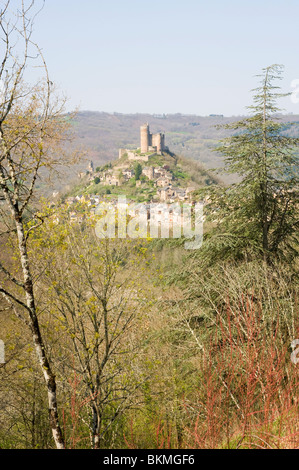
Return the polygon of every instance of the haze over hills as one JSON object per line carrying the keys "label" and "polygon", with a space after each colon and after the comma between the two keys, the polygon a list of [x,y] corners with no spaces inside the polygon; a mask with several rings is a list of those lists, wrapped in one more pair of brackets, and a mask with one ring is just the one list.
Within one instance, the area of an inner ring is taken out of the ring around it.
{"label": "haze over hills", "polygon": [[[78,145],[87,152],[86,158],[93,161],[96,166],[118,159],[118,148],[135,148],[139,142],[139,131],[142,124],[148,122],[153,132],[165,132],[165,143],[173,153],[201,162],[207,169],[222,167],[222,157],[213,150],[220,139],[227,135],[226,131],[215,126],[226,124],[235,120],[239,120],[241,116],[226,117],[221,115],[202,116],[177,114],[154,115],[146,114],[127,114],[83,111],[78,113],[74,124],[75,137],[74,146]],[[280,115],[281,120],[286,123],[286,129],[289,135],[299,135],[299,115]],[[291,129],[288,123],[297,123]],[[86,167],[86,161],[79,166]],[[77,172],[74,170],[73,177]]]}
{"label": "haze over hills", "polygon": [[299,7],[294,8],[294,1],[200,1],[104,2],[65,2],[37,0],[0,0],[0,116],[0,449],[64,450],[92,449],[96,465],[123,465],[138,469],[138,465],[200,465],[200,449],[299,449],[299,322],[298,299],[299,257],[299,81],[296,61]]}

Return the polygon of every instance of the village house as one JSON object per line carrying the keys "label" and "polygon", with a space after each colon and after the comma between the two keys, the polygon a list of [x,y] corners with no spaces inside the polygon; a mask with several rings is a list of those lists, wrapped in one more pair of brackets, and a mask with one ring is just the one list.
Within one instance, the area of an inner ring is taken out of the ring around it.
{"label": "village house", "polygon": [[119,186],[121,185],[119,184],[121,184],[118,176],[114,175],[108,174],[106,178],[106,182],[108,185]]}
{"label": "village house", "polygon": [[158,189],[158,195],[161,201],[165,202],[167,201],[173,203],[171,202],[180,201],[184,201],[189,198],[186,194],[186,190],[183,188],[171,187],[173,186],[169,185]]}
{"label": "village house", "polygon": [[183,201],[189,198],[186,195],[186,191],[182,188],[172,188],[174,193],[173,195],[173,199],[172,197],[171,202],[175,200]]}
{"label": "village house", "polygon": [[131,168],[126,168],[126,169],[122,171],[123,176],[128,179],[130,179],[134,177],[135,173],[133,169]]}
{"label": "village house", "polygon": [[154,178],[154,168],[152,167],[144,167],[142,171],[142,174],[146,176],[149,180],[153,180]]}
{"label": "village house", "polygon": [[168,165],[166,169],[166,167],[155,167],[154,170],[154,176],[155,178],[164,177],[169,177],[171,180],[173,177],[173,176],[171,172],[170,173],[169,168]]}
{"label": "village house", "polygon": [[157,190],[159,198],[159,199],[164,202],[168,200],[173,194],[172,188],[170,186],[166,186],[161,188]]}
{"label": "village house", "polygon": [[168,177],[161,176],[161,177],[157,179],[155,183],[157,187],[161,187],[170,186],[171,184],[172,179],[171,179]]}
{"label": "village house", "polygon": [[156,179],[161,177],[164,176],[164,172],[162,168],[160,167],[155,167],[154,170],[154,178]]}

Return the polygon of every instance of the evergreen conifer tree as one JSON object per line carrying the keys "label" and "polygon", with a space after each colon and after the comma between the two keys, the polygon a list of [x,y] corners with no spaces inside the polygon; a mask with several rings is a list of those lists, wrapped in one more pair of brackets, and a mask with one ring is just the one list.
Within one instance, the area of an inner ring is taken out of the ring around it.
{"label": "evergreen conifer tree", "polygon": [[253,105],[248,107],[252,113],[248,118],[222,126],[234,132],[230,136],[221,140],[216,150],[225,157],[225,172],[239,175],[240,181],[225,188],[216,188],[210,195],[210,202],[208,206],[209,218],[215,227],[208,234],[204,251],[215,257],[241,257],[249,251],[258,255],[268,262],[274,257],[283,256],[290,260],[298,254],[298,228],[299,224],[298,213],[298,165],[299,161],[297,148],[299,139],[287,135],[286,126],[280,119],[278,114],[280,110],[276,104],[278,99],[288,95],[280,92],[280,88],[273,83],[281,77],[283,69],[282,65],[273,65],[264,69],[260,79],[260,85],[254,91]]}

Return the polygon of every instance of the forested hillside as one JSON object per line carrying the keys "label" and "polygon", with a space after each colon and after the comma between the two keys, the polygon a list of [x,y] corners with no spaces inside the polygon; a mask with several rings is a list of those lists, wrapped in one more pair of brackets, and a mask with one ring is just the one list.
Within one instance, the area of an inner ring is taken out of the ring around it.
{"label": "forested hillside", "polygon": [[[65,114],[64,103],[51,82],[42,50],[31,40],[36,2],[22,2],[11,23],[8,0],[5,9],[0,11],[0,22],[6,47],[0,67],[0,205],[0,449],[87,449],[98,450],[138,449],[180,449],[220,449],[294,449],[299,447],[299,317],[298,313],[299,259],[299,145],[297,117],[280,115],[282,65],[273,64],[261,69],[248,116],[238,118],[129,115],[94,113]],[[167,150],[150,146],[147,153],[138,148],[139,126],[149,120],[154,131],[165,130]],[[82,148],[93,162],[80,178],[77,170],[88,162],[78,163]],[[199,163],[222,167],[227,178],[225,183]],[[30,66],[44,75],[34,84],[27,80],[27,72]],[[136,149],[131,158],[128,149],[117,159],[119,146]],[[62,191],[51,194],[53,185]]]}
{"label": "forested hillside", "polygon": [[[236,116],[230,117],[213,115],[205,117],[201,116],[176,114],[168,115],[132,114],[132,115],[116,113],[112,114],[100,112],[79,111],[72,126],[73,136],[72,148],[76,149],[81,156],[81,163],[73,167],[64,169],[64,175],[62,181],[56,181],[52,188],[60,190],[69,182],[73,183],[77,176],[78,171],[85,169],[91,159],[97,167],[118,158],[118,148],[135,148],[139,145],[140,135],[140,126],[148,122],[154,132],[165,132],[166,144],[173,153],[198,162],[208,169],[223,167],[223,158],[215,149],[219,140],[227,135],[229,131],[217,127],[240,119]],[[280,115],[281,122],[285,124],[284,132],[292,136],[299,136],[299,116],[293,115]],[[236,181],[236,175],[219,175],[225,182],[230,183]]]}

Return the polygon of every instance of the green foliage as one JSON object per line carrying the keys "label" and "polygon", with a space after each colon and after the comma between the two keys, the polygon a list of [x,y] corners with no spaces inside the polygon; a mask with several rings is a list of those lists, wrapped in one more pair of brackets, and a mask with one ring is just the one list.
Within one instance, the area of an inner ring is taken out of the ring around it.
{"label": "green foliage", "polygon": [[219,257],[242,257],[245,252],[251,251],[269,261],[274,256],[284,256],[291,259],[298,254],[298,166],[298,158],[293,151],[299,144],[299,139],[282,135],[283,126],[276,115],[279,110],[275,102],[286,94],[277,93],[278,87],[274,86],[273,81],[280,78],[281,66],[274,65],[263,69],[260,86],[255,90],[254,105],[249,107],[253,115],[240,121],[225,125],[225,129],[233,130],[234,134],[222,140],[216,150],[224,156],[226,172],[240,175],[241,181],[232,185],[225,190],[213,187],[209,194],[210,200],[207,209],[210,221],[215,225],[215,229],[206,237],[205,252]]}
{"label": "green foliage", "polygon": [[140,163],[139,162],[135,165],[134,169],[135,173],[135,179],[136,181],[139,180],[142,174],[142,167]]}
{"label": "green foliage", "polygon": [[173,174],[175,178],[184,179],[189,179],[189,177],[188,173],[187,173],[180,168],[179,168],[173,172]]}
{"label": "green foliage", "polygon": [[[234,133],[218,146],[227,161],[226,170],[241,174],[240,182],[225,188],[208,172],[193,162],[179,157],[157,156],[153,164],[167,164],[183,184],[190,177],[199,189],[193,194],[200,200],[208,190],[202,186],[209,184],[204,246],[197,252],[189,254],[184,248],[184,239],[125,240],[101,240],[94,236],[95,219],[86,215],[87,203],[80,203],[68,207],[42,208],[43,223],[37,226],[34,220],[27,220],[26,230],[36,289],[38,314],[59,385],[58,395],[67,447],[89,448],[97,409],[100,424],[101,448],[163,448],[226,447],[269,447],[298,446],[298,375],[290,360],[290,342],[297,336],[298,324],[296,261],[293,268],[271,257],[271,264],[261,262],[261,256],[285,254],[288,260],[293,258],[296,247],[296,164],[296,139],[290,140],[290,131],[275,118],[276,108],[272,100],[279,96],[273,89],[263,86],[256,92],[253,116],[234,124],[230,129]],[[7,363],[0,371],[0,448],[49,448],[53,446],[48,427],[48,406],[41,382],[37,380],[38,360],[27,347],[28,340],[21,321],[13,316],[8,303],[0,327],[7,332]],[[136,177],[119,187],[93,184],[86,188],[86,183],[75,188],[75,194],[93,193],[111,195],[107,200],[124,193],[132,200],[149,201],[156,192],[152,182],[140,174],[138,178],[146,183],[136,189]],[[15,267],[16,258],[8,242],[1,251]],[[264,251],[263,214],[267,214],[269,248]],[[69,221],[69,212],[75,210],[83,217],[77,223]],[[271,86],[273,68],[269,68],[267,78]],[[275,240],[279,241],[276,250],[269,251]],[[209,266],[204,269],[202,260],[209,260]],[[262,109],[267,97],[267,113]]]}

